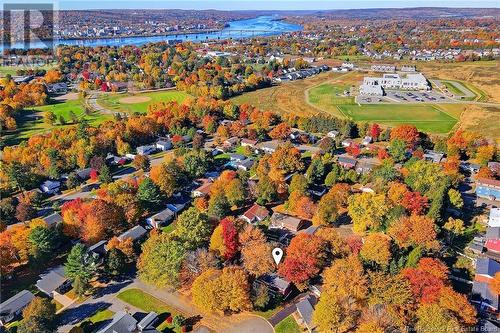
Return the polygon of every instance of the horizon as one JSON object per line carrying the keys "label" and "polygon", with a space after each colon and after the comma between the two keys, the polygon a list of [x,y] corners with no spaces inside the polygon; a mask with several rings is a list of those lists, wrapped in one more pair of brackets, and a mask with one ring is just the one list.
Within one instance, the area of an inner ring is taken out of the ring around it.
{"label": "horizon", "polygon": [[463,0],[455,1],[445,0],[441,1],[427,0],[411,0],[407,1],[391,0],[378,1],[366,0],[342,1],[333,1],[329,0],[323,1],[311,1],[307,2],[296,0],[283,0],[265,1],[261,0],[251,1],[245,1],[211,0],[203,1],[197,0],[171,1],[167,2],[158,0],[151,0],[140,2],[126,0],[124,1],[111,0],[105,1],[88,1],[84,2],[73,0],[64,0],[58,2],[59,10],[114,10],[139,9],[164,10],[168,9],[175,10],[208,10],[231,11],[304,11],[349,10],[388,9],[438,8],[500,8],[500,1],[494,0],[483,0],[475,1],[472,5],[470,1]]}

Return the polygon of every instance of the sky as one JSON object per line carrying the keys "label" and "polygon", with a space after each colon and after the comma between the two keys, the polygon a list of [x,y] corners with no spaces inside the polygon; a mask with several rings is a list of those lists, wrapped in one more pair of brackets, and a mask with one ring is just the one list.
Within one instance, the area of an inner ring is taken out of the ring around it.
{"label": "sky", "polygon": [[[314,10],[337,9],[380,8],[436,7],[477,7],[500,8],[500,0],[352,0],[348,1],[344,0],[255,0],[251,1],[245,0],[186,0],[180,1],[176,0],[172,1],[164,0],[147,0],[143,1],[135,0],[109,0],[105,1],[87,0],[58,0],[59,9],[200,9],[235,10]],[[50,2],[50,0],[46,0],[42,2]]]}

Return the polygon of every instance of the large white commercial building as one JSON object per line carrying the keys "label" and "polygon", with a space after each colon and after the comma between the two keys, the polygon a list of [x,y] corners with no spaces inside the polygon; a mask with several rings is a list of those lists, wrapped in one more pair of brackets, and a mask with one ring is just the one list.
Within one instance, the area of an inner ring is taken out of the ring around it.
{"label": "large white commercial building", "polygon": [[360,94],[365,95],[384,95],[384,89],[405,90],[430,90],[430,84],[422,73],[414,73],[412,74],[408,74],[403,77],[398,74],[384,74],[383,77],[365,77],[363,83],[360,87]]}

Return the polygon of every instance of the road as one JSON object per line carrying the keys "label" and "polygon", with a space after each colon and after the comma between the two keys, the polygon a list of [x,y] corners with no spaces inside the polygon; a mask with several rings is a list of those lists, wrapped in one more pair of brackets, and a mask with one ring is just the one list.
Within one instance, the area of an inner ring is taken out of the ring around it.
{"label": "road", "polygon": [[203,326],[209,327],[217,332],[240,333],[273,333],[274,330],[270,323],[263,318],[255,315],[245,313],[231,316],[222,316],[215,314],[209,314],[203,313],[193,305],[187,297],[174,290],[163,288],[159,288],[148,285],[136,278],[130,278],[119,282],[115,282],[101,289],[94,295],[81,303],[73,303],[60,314],[58,333],[68,333],[72,327],[90,316],[97,311],[106,308],[114,312],[123,311],[127,309],[132,313],[144,311],[120,300],[116,296],[119,292],[133,288],[139,289],[154,296],[173,308],[184,313],[187,317],[199,316],[201,319],[199,324]]}

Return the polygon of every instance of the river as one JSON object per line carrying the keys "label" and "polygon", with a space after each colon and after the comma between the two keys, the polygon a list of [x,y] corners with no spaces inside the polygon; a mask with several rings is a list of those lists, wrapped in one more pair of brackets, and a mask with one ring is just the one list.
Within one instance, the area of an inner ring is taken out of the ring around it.
{"label": "river", "polygon": [[[84,39],[70,39],[57,41],[57,44],[87,46],[91,47],[107,45],[108,46],[141,45],[152,42],[159,42],[163,41],[176,40],[200,42],[208,40],[216,40],[248,38],[256,36],[267,36],[278,35],[287,32],[299,31],[303,29],[301,26],[283,21],[277,16],[260,16],[255,18],[228,22],[228,27],[216,32],[192,34],[186,34],[155,36],[142,36],[114,38]],[[42,42],[31,42],[29,48],[44,48],[47,46]],[[15,43],[9,48],[24,48],[23,43]]]}

